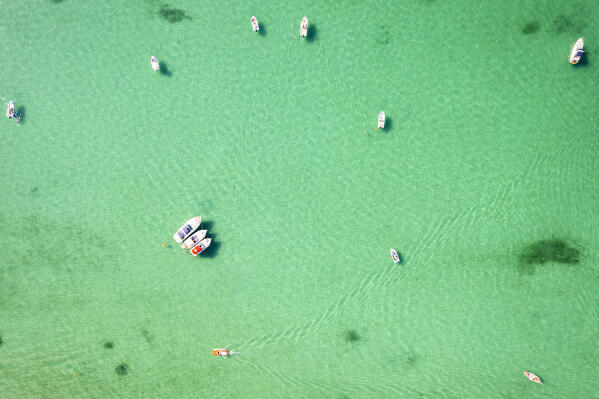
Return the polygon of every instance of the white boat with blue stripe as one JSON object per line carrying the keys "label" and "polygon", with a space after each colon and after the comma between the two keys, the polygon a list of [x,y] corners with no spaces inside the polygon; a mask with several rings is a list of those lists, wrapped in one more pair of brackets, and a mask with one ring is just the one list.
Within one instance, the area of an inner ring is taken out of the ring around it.
{"label": "white boat with blue stripe", "polygon": [[207,230],[203,229],[205,230],[200,230],[193,234],[182,243],[180,244],[181,248],[189,250],[200,243],[205,237],[207,233]]}
{"label": "white boat with blue stripe", "polygon": [[573,64],[577,64],[580,60],[584,51],[583,46],[584,48],[584,42],[582,37],[575,42],[575,43],[571,51],[569,62]]}
{"label": "white boat with blue stripe", "polygon": [[181,244],[185,240],[198,229],[201,223],[201,217],[194,217],[190,219],[182,226],[178,230],[173,236],[173,238],[177,243]]}

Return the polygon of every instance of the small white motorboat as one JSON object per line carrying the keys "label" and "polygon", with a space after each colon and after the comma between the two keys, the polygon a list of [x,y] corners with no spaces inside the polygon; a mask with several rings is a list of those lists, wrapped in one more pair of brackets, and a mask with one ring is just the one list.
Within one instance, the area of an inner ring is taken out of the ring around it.
{"label": "small white motorboat", "polygon": [[186,222],[173,236],[173,238],[176,242],[180,244],[199,228],[201,221],[201,217],[193,217]]}
{"label": "small white motorboat", "polygon": [[10,101],[8,104],[7,108],[6,115],[9,119],[12,119],[16,117],[15,112],[15,107],[13,101]]}
{"label": "small white motorboat", "polygon": [[15,107],[13,101],[10,101],[7,107],[6,115],[9,119],[13,119],[17,125],[20,122],[21,116],[16,112]]}
{"label": "small white motorboat", "polygon": [[200,230],[190,236],[182,243],[180,245],[181,248],[189,250],[199,243],[202,239],[204,239],[207,233],[207,230]]}
{"label": "small white motorboat", "polygon": [[580,60],[584,52],[583,48],[584,44],[583,39],[581,36],[575,43],[573,47],[570,55],[569,62],[573,64],[577,64]]}
{"label": "small white motorboat", "polygon": [[396,250],[394,249],[390,249],[390,253],[393,261],[395,263],[400,263],[400,258]]}
{"label": "small white motorboat", "polygon": [[255,16],[252,16],[251,19],[252,28],[254,32],[258,32],[259,30],[259,25],[257,20]]}
{"label": "small white motorboat", "polygon": [[383,129],[385,125],[385,113],[382,111],[381,111],[378,118],[378,128],[379,128]]}
{"label": "small white motorboat", "polygon": [[211,242],[211,238],[205,238],[198,243],[198,244],[191,248],[190,252],[194,257],[202,253],[203,252],[210,246]]}
{"label": "small white motorboat", "polygon": [[528,371],[524,371],[523,374],[531,381],[542,385],[543,384],[541,379],[537,375],[533,373]]}
{"label": "small white motorboat", "polygon": [[159,64],[159,63],[156,57],[152,56],[151,57],[151,64],[152,68],[154,71],[158,71],[160,69]]}
{"label": "small white motorboat", "polygon": [[308,27],[308,20],[306,16],[305,15],[301,21],[300,28],[300,37],[307,37]]}

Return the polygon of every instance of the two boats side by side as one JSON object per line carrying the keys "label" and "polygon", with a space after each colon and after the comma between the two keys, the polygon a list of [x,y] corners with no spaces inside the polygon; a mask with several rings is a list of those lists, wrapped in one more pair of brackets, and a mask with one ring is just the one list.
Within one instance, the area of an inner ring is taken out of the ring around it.
{"label": "two boats side by side", "polygon": [[199,228],[202,219],[198,216],[199,217],[194,217],[190,219],[181,226],[173,236],[173,238],[179,245],[185,240]]}
{"label": "two boats side by side", "polygon": [[188,237],[184,242],[180,244],[180,247],[184,249],[190,250],[195,246],[199,244],[206,236],[207,232],[207,230],[203,229],[205,230],[200,230]]}

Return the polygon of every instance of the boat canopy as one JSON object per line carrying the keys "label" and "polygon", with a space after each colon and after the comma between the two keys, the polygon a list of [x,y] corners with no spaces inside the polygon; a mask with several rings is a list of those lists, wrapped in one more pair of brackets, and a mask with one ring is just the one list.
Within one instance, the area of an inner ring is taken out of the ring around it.
{"label": "boat canopy", "polygon": [[191,225],[187,224],[188,225],[183,226],[177,233],[178,236],[182,239],[194,230]]}
{"label": "boat canopy", "polygon": [[184,226],[176,233],[182,239],[192,231],[193,231],[193,228],[188,224]]}

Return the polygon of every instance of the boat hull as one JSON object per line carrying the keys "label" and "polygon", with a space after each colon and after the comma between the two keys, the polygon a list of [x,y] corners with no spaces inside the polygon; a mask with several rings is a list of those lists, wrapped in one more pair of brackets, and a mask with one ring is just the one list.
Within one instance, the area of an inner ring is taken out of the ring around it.
{"label": "boat hull", "polygon": [[308,27],[308,20],[306,16],[302,19],[300,26],[300,37],[307,37]]}
{"label": "boat hull", "polygon": [[580,60],[584,51],[583,49],[584,47],[584,42],[582,37],[577,40],[572,49],[571,52],[570,56],[569,61],[571,64],[577,64]]}
{"label": "boat hull", "polygon": [[201,217],[193,217],[184,224],[174,233],[173,238],[178,244],[180,244],[195,232],[199,227],[201,223]]}
{"label": "boat hull", "polygon": [[384,112],[380,112],[378,119],[378,128],[383,129],[384,129],[385,125],[385,121],[386,117]]}
{"label": "boat hull", "polygon": [[255,16],[252,16],[251,19],[252,28],[254,32],[258,32],[259,30],[259,24]]}
{"label": "boat hull", "polygon": [[197,256],[202,253],[210,246],[211,242],[211,238],[203,238],[205,239],[201,240],[198,244],[191,248],[190,252],[194,257]]}
{"label": "boat hull", "polygon": [[533,373],[525,370],[523,374],[531,381],[542,385],[542,380],[538,376]]}
{"label": "boat hull", "polygon": [[398,263],[400,263],[400,258],[396,250],[392,249],[391,248],[390,252],[393,262],[397,264]]}
{"label": "boat hull", "polygon": [[9,118],[13,118],[15,115],[15,109],[13,101],[10,101],[7,107],[6,116]]}
{"label": "boat hull", "polygon": [[184,242],[180,244],[181,248],[186,249],[190,249],[201,242],[205,237],[207,233],[207,230],[200,230],[188,237]]}
{"label": "boat hull", "polygon": [[151,58],[151,64],[152,68],[154,71],[158,71],[160,69],[158,60],[153,56]]}

